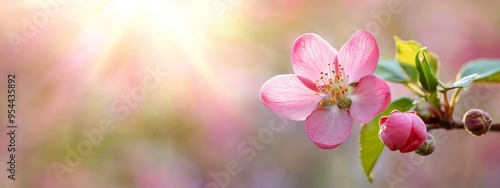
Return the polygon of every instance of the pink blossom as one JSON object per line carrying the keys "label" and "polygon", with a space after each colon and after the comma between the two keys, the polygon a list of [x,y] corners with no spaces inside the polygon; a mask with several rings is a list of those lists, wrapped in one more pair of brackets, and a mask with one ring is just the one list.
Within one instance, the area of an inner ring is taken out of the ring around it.
{"label": "pink blossom", "polygon": [[381,118],[379,123],[380,127],[379,136],[385,145],[392,151],[398,150],[402,153],[405,153],[414,151],[425,141],[426,137],[426,126],[422,119],[417,116],[415,112],[408,112],[402,113],[394,109],[389,116],[385,116]]}
{"label": "pink blossom", "polygon": [[319,147],[325,149],[335,148],[344,142],[350,135],[354,121],[358,121],[362,123],[367,123],[387,108],[391,99],[390,89],[386,82],[373,74],[376,68],[379,57],[379,52],[377,44],[374,38],[370,33],[361,30],[356,32],[338,52],[331,45],[318,35],[310,33],[304,34],[297,38],[292,48],[291,57],[294,74],[277,75],[266,82],[262,87],[260,93],[261,100],[266,107],[278,114],[292,120],[305,120],[307,136]]}

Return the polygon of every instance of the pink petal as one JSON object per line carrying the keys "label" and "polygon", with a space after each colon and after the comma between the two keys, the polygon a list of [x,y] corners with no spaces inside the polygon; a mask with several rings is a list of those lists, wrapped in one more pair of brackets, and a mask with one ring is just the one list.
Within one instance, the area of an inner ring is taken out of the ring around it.
{"label": "pink petal", "polygon": [[379,137],[389,149],[393,151],[397,150],[395,143],[384,133],[383,134],[383,130],[384,132],[386,127],[383,127],[383,126],[387,120],[390,118],[388,117],[394,113],[399,113],[399,111],[397,110],[393,110],[390,114],[389,116],[382,116],[379,120],[379,122],[380,130],[378,135]]}
{"label": "pink petal", "polygon": [[380,113],[384,111],[389,105],[391,101],[391,93],[390,89],[388,85],[385,81],[378,77],[374,75],[368,75],[360,79],[360,80],[349,99],[350,98],[352,102],[350,109],[350,113],[354,120],[358,121],[365,124],[369,122],[376,116]]}
{"label": "pink petal", "polygon": [[407,146],[399,150],[403,153],[415,151],[425,140],[427,135],[426,132],[426,128],[425,124],[422,119],[415,114],[409,114],[408,116],[412,121],[412,128],[410,136],[408,139],[408,141],[405,146]]}
{"label": "pink petal", "polygon": [[340,145],[347,139],[351,132],[353,124],[353,119],[349,115],[347,111],[340,109],[335,106],[330,107],[332,108],[319,108],[312,112],[311,116],[308,116],[305,122],[306,124],[306,131],[309,138],[319,147],[323,149],[332,149]]}
{"label": "pink petal", "polygon": [[411,132],[411,120],[406,114],[402,113],[394,113],[387,118],[384,124],[381,125],[381,129],[379,133],[379,136],[389,149],[393,151],[400,149],[405,146],[407,141],[410,136]]}
{"label": "pink petal", "polygon": [[394,151],[398,150],[398,149],[395,144],[390,137],[390,136],[387,135],[387,133],[380,131],[378,135],[379,137],[382,141],[387,147],[388,148],[392,151]]}
{"label": "pink petal", "polygon": [[406,153],[414,151],[426,140],[424,139],[420,139],[412,129],[411,131],[412,133],[410,135],[408,139],[408,141],[405,146],[400,149],[401,154],[402,153]]}
{"label": "pink petal", "polygon": [[379,121],[379,126],[383,124],[387,121],[388,117],[389,116],[384,116],[380,118]]}
{"label": "pink petal", "polygon": [[298,37],[294,43],[292,49],[291,55],[292,65],[295,73],[299,76],[304,77],[314,82],[314,81],[319,80],[321,76],[321,72],[327,73],[329,70],[328,64],[332,64],[331,67],[333,67],[333,63],[337,52],[331,45],[317,34],[310,33],[306,33]]}
{"label": "pink petal", "polygon": [[313,112],[316,109],[321,97],[317,95],[315,91],[312,90],[303,84],[295,74],[288,74],[286,75],[278,75],[265,82],[260,91],[260,97],[265,106],[274,112],[292,120],[303,120]]}
{"label": "pink petal", "polygon": [[395,109],[396,110],[392,110],[392,112],[387,116],[382,116],[379,120],[379,126],[380,126],[386,122],[388,120],[389,116],[395,113],[402,113],[400,112],[399,111]]}
{"label": "pink petal", "polygon": [[408,115],[412,120],[413,129],[416,134],[419,135],[420,138],[426,138],[427,134],[427,128],[424,121],[415,113],[417,112],[406,112]]}
{"label": "pink petal", "polygon": [[379,57],[379,51],[377,43],[373,36],[369,32],[361,30],[359,30],[354,34],[353,34],[346,44],[339,50],[337,58],[339,64],[343,66],[346,74],[350,76],[349,79],[349,83],[358,82],[360,78],[364,76],[369,74],[373,74],[377,66]]}

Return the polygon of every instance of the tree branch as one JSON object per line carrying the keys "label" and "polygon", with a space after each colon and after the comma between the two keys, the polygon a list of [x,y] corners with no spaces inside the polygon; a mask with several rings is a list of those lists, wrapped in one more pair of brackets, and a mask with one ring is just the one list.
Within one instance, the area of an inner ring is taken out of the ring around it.
{"label": "tree branch", "polygon": [[[436,123],[434,122],[427,124],[427,130],[438,129],[442,128],[450,130],[451,129],[464,129],[464,125],[462,121],[458,121],[454,120],[455,121]],[[500,131],[500,123],[495,123],[491,125],[490,130],[493,131]]]}

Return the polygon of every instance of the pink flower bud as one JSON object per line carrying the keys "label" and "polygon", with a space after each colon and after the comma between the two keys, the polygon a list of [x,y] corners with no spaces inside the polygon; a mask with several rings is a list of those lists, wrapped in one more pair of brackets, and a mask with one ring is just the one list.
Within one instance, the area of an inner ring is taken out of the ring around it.
{"label": "pink flower bud", "polygon": [[415,112],[407,112],[403,113],[396,110],[393,110],[389,116],[385,116],[380,119],[379,124],[380,126],[379,137],[386,146],[392,151],[398,150],[402,153],[405,153],[415,151],[421,145],[425,142],[426,136],[426,126],[422,119],[417,116]]}
{"label": "pink flower bud", "polygon": [[471,109],[466,112],[463,118],[464,124],[465,129],[472,134],[476,136],[481,136],[487,132],[488,132],[492,123],[492,120],[489,114],[479,109]]}

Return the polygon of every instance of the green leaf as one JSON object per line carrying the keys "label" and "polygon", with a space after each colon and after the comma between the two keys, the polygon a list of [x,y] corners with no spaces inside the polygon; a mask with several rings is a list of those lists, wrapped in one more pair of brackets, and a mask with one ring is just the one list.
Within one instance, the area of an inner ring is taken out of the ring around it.
{"label": "green leaf", "polygon": [[396,58],[400,63],[409,65],[413,67],[415,67],[415,63],[414,58],[416,54],[422,47],[419,43],[413,40],[405,41],[402,40],[396,36],[394,36],[394,39],[396,43],[396,48],[397,52],[396,54]]}
{"label": "green leaf", "polygon": [[428,63],[427,58],[424,51],[422,50],[417,53],[417,54],[415,58],[416,64],[417,69],[419,74],[419,80],[423,88],[427,91],[431,93],[437,90],[438,81],[434,74],[432,72]]}
{"label": "green leaf", "polygon": [[455,82],[448,86],[445,86],[441,84],[438,84],[443,88],[439,90],[442,92],[447,91],[447,90],[459,88],[468,89],[472,83],[478,75],[479,74],[472,74],[459,79],[455,81]]}
{"label": "green leaf", "polygon": [[500,81],[500,59],[479,59],[470,62],[465,65],[459,72],[458,78],[463,78],[470,75],[477,74],[476,79],[472,82],[489,83],[499,83]]}
{"label": "green leaf", "polygon": [[427,59],[427,61],[429,65],[429,67],[433,75],[435,75],[436,79],[438,76],[440,63],[437,55],[431,52],[427,51],[427,49],[424,49],[423,52],[425,55]]}
{"label": "green leaf", "polygon": [[396,59],[400,64],[401,68],[408,74],[412,82],[415,83],[418,81],[418,74],[415,63],[415,56],[418,51],[418,50],[422,48],[420,44],[415,41],[412,40],[408,41],[404,41],[397,37],[397,36],[393,36],[396,43]]}
{"label": "green leaf", "polygon": [[376,75],[387,81],[399,83],[406,83],[410,82],[410,78],[408,76],[400,66],[398,62],[385,60],[380,60],[376,69],[375,74]]}
{"label": "green leaf", "polygon": [[431,93],[427,96],[427,102],[432,106],[438,111],[440,111],[441,105],[441,104],[438,93],[439,92],[435,91]]}
{"label": "green leaf", "polygon": [[415,83],[418,81],[418,72],[416,66],[415,58],[417,54],[420,50],[424,48],[424,52],[431,71],[434,75],[438,76],[439,66],[439,60],[437,56],[433,53],[428,51],[419,43],[413,40],[404,41],[399,38],[395,35],[394,39],[396,43],[396,59],[400,64],[402,68],[409,76],[412,82]]}
{"label": "green leaf", "polygon": [[409,110],[413,105],[413,100],[406,98],[402,98],[392,102],[387,109],[376,117],[370,122],[362,127],[359,140],[360,144],[360,155],[362,166],[367,177],[370,182],[373,182],[372,175],[372,171],[382,151],[383,151],[384,145],[378,136],[379,129],[379,120],[382,116],[386,116],[390,114],[394,109],[398,110],[402,112]]}

